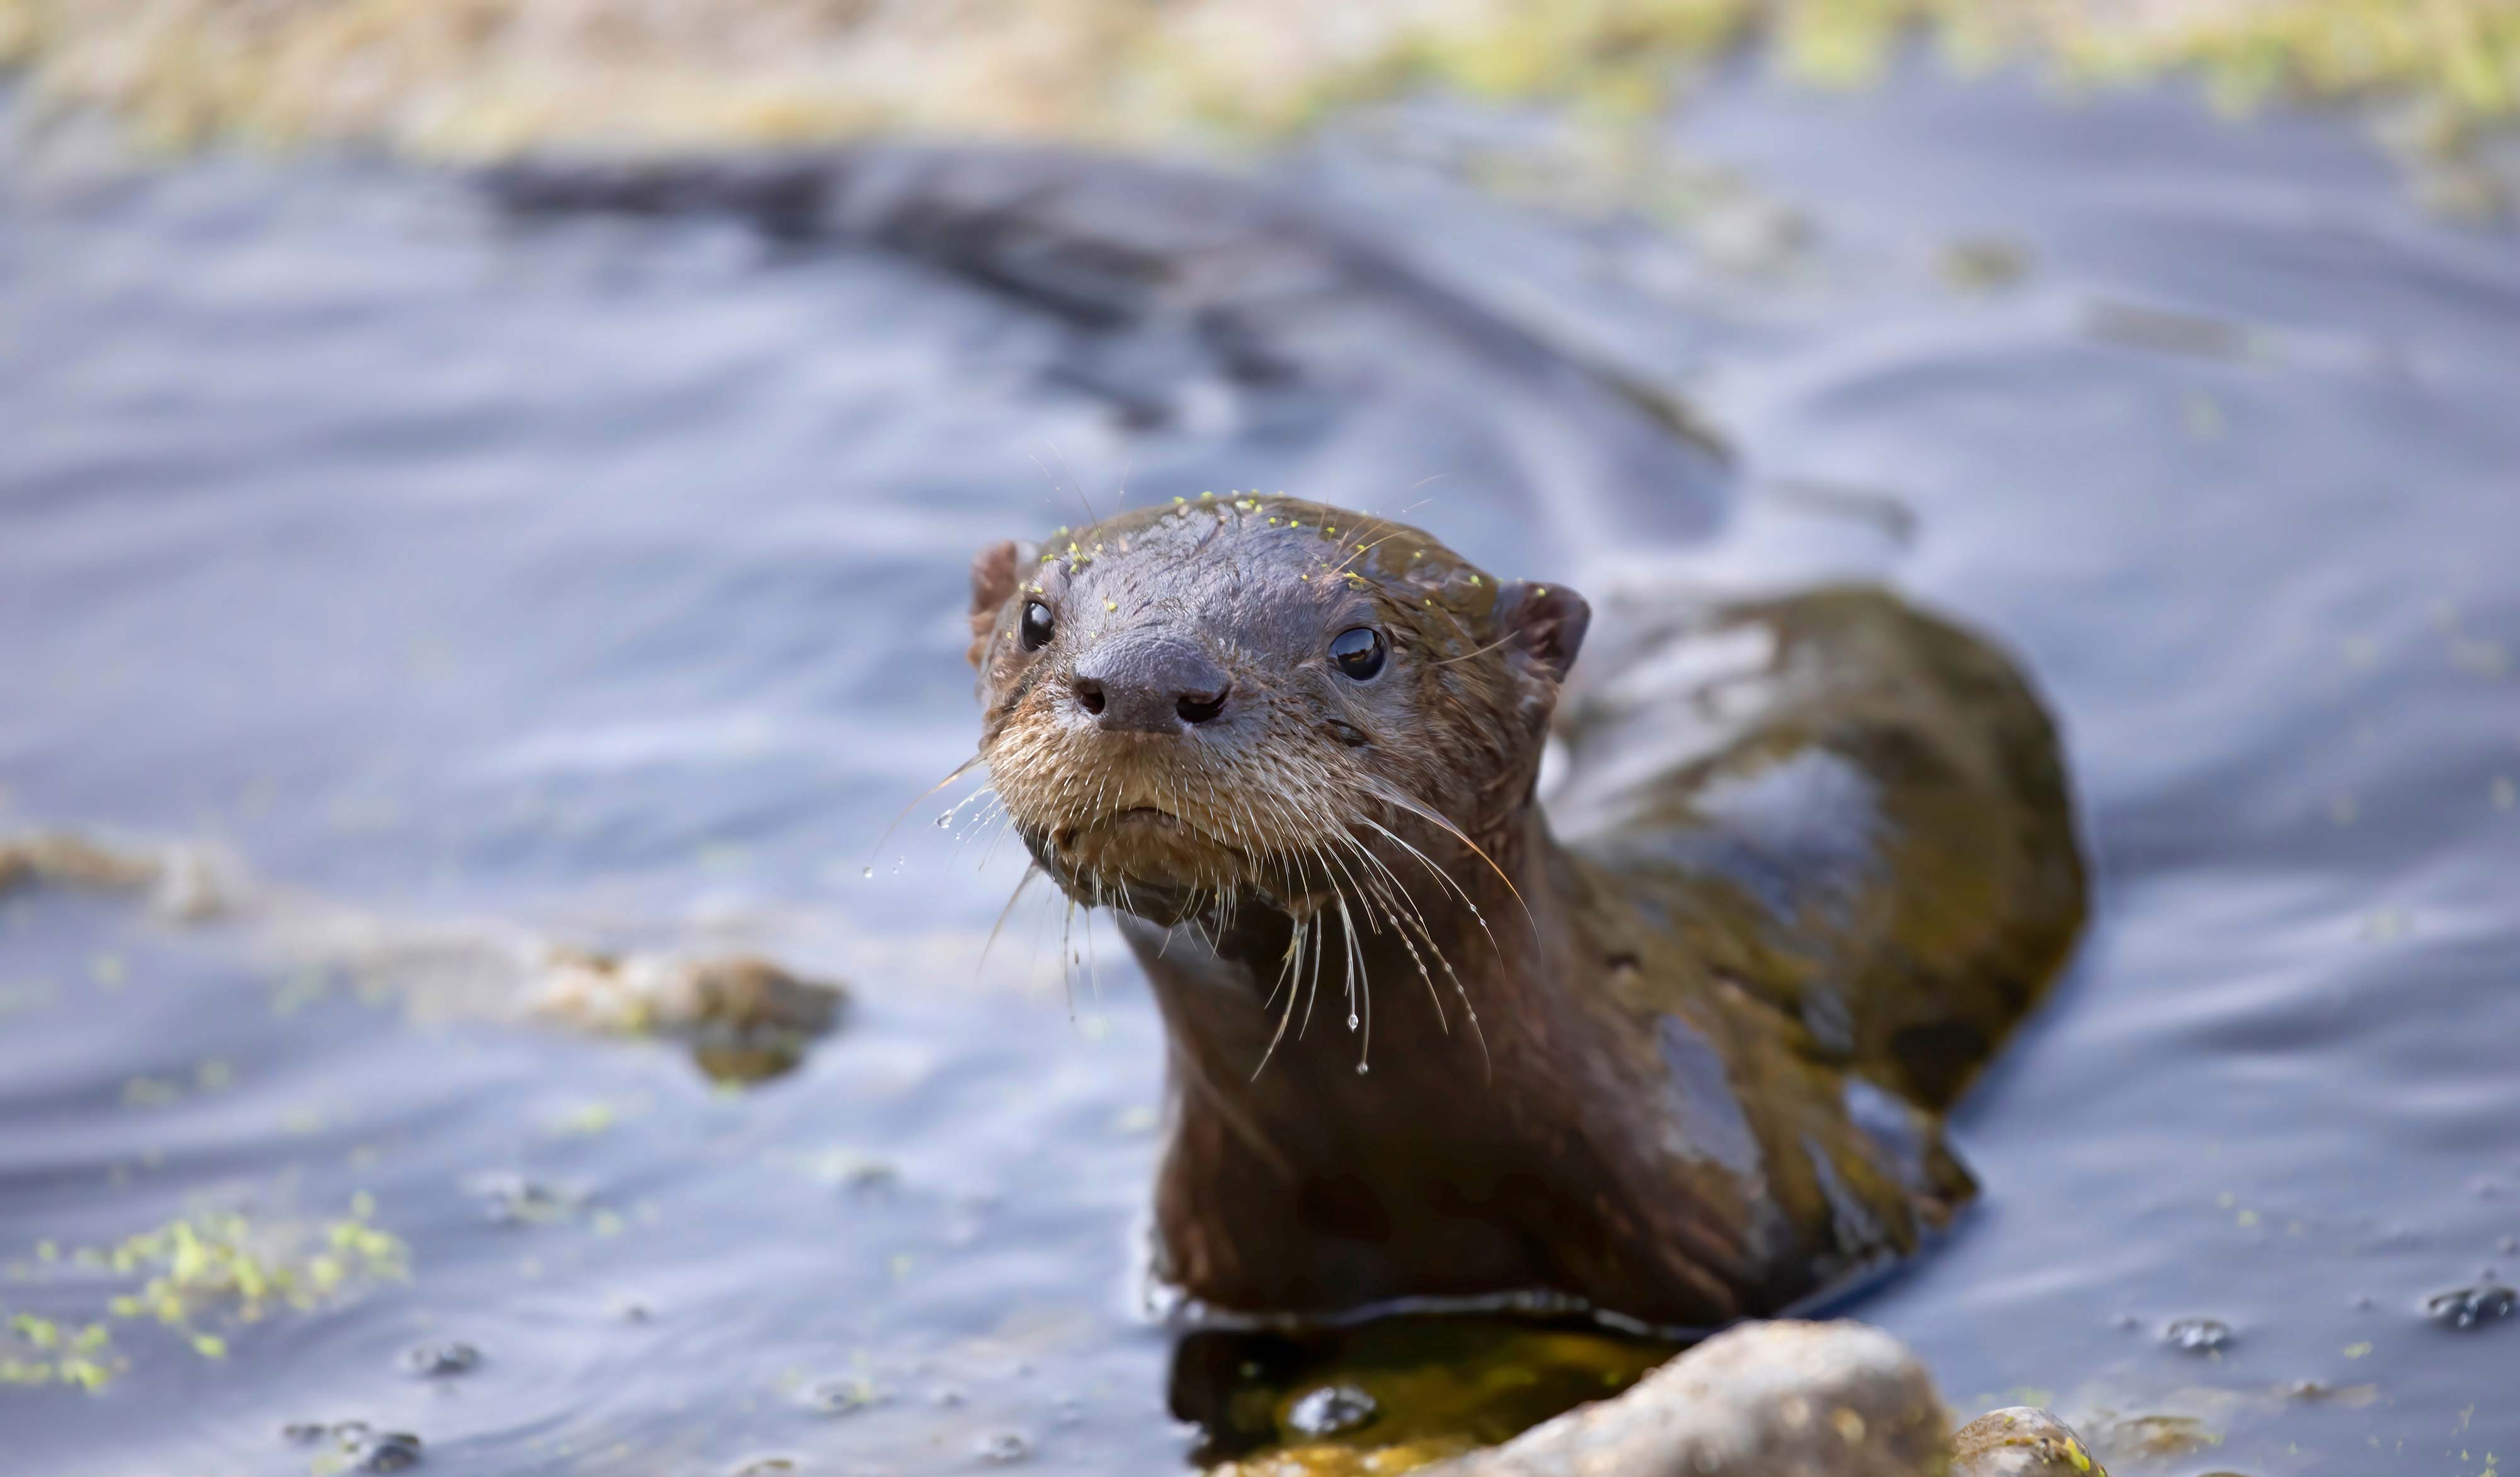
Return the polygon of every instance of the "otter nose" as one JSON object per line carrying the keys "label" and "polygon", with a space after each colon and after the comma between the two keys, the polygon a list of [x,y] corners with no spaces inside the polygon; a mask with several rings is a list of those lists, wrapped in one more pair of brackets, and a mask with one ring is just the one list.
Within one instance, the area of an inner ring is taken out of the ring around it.
{"label": "otter nose", "polygon": [[1169,733],[1216,718],[1224,709],[1230,684],[1228,677],[1194,644],[1176,637],[1142,636],[1105,643],[1089,651],[1075,664],[1072,682],[1078,703],[1107,731]]}

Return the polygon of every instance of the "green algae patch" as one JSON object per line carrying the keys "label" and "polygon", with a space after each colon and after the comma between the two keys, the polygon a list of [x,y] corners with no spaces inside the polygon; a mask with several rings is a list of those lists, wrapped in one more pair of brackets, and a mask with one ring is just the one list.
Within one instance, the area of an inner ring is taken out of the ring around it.
{"label": "green algae patch", "polygon": [[1177,1409],[1205,1427],[1209,1444],[1197,1455],[1213,1477],[1359,1477],[1405,1472],[1507,1439],[1577,1406],[1616,1394],[1677,1352],[1675,1345],[1580,1326],[1556,1326],[1484,1318],[1401,1319],[1301,1335],[1209,1333],[1195,1334],[1177,1360],[1174,1390]]}
{"label": "green algae patch", "polygon": [[106,1253],[107,1265],[116,1274],[146,1277],[139,1291],[114,1298],[111,1310],[119,1318],[149,1318],[181,1328],[204,1313],[224,1312],[249,1323],[280,1307],[309,1309],[356,1281],[406,1277],[409,1254],[399,1239],[357,1215],[319,1226],[289,1223],[259,1228],[240,1213],[198,1216],[132,1236]]}
{"label": "green algae patch", "polygon": [[373,1224],[374,1203],[364,1194],[354,1200],[350,1215],[327,1222],[256,1220],[235,1211],[199,1212],[107,1245],[74,1247],[66,1254],[50,1240],[39,1247],[33,1283],[65,1297],[97,1297],[94,1319],[75,1325],[29,1312],[13,1313],[0,1325],[0,1385],[101,1388],[129,1367],[131,1358],[117,1346],[115,1322],[161,1328],[198,1359],[220,1362],[230,1355],[229,1331],[285,1311],[312,1311],[378,1281],[407,1279],[411,1256],[402,1240]]}
{"label": "green algae patch", "polygon": [[2423,100],[2456,127],[2520,112],[2520,0],[1189,0],[1156,7],[1117,0],[889,0],[843,6],[759,0],[0,0],[0,55],[27,67],[37,104],[106,108],[156,146],[182,148],[215,138],[377,145],[428,157],[484,158],[551,146],[630,153],[820,141],[901,131],[1138,144],[1193,133],[1262,135],[1303,126],[1331,107],[1431,86],[1503,101],[1560,100],[1598,113],[1636,115],[1666,104],[1677,81],[1745,45],[1765,40],[1787,74],[1834,86],[1869,82],[1918,33],[1964,67],[2040,59],[2069,77],[2109,81],[2192,70],[2223,100],[2386,95]]}
{"label": "green algae patch", "polygon": [[19,1312],[0,1321],[0,1386],[62,1386],[93,1390],[101,1388],[127,1367],[128,1361],[113,1351],[112,1330],[101,1322],[74,1327],[31,1313]]}

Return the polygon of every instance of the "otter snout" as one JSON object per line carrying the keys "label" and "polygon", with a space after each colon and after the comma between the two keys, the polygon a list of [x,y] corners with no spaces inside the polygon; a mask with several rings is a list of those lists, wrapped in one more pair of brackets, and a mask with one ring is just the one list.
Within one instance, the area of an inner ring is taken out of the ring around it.
{"label": "otter snout", "polygon": [[1196,644],[1177,636],[1148,633],[1125,636],[1097,646],[1076,661],[1070,679],[1076,701],[1106,732],[1171,733],[1215,719],[1223,713],[1231,686],[1230,678]]}

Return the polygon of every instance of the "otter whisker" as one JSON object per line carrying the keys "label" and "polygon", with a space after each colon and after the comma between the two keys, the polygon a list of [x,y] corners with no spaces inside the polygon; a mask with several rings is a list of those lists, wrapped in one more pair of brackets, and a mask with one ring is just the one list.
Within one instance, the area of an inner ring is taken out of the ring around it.
{"label": "otter whisker", "polygon": [[1523,912],[1536,938],[1539,932],[1536,918],[1512,880],[1485,850],[1450,820],[1431,808],[1389,785],[1369,778],[1364,786],[1373,796],[1430,822],[1451,834],[1482,861],[1506,886]]}
{"label": "otter whisker", "polygon": [[1070,1024],[1075,1024],[1076,1016],[1072,980],[1071,955],[1073,940],[1073,928],[1076,906],[1073,896],[1067,899],[1062,920],[1060,951],[1062,993]]}
{"label": "otter whisker", "polygon": [[976,751],[960,763],[943,778],[926,788],[905,805],[871,845],[867,861],[872,866],[890,835],[914,809],[928,798],[968,773],[974,766],[982,763],[987,759],[984,751]]}
{"label": "otter whisker", "polygon": [[1517,639],[1517,634],[1510,634],[1488,644],[1452,657],[1441,658],[1428,662],[1428,666],[1445,666],[1471,659],[1510,645]]}
{"label": "otter whisker", "polygon": [[1288,1024],[1292,1017],[1297,991],[1288,985],[1300,968],[1300,961],[1307,930],[1306,921],[1298,919],[1290,934],[1286,953],[1282,958],[1279,986],[1273,987],[1268,1000],[1274,1000],[1279,987],[1288,987],[1287,1002],[1280,1016],[1275,1032],[1252,1075],[1255,1082],[1268,1064],[1285,1035]]}
{"label": "otter whisker", "polygon": [[1046,873],[1036,865],[1029,867],[1019,877],[992,926],[974,967],[975,978],[984,966],[1003,927],[1026,890],[1035,877]]}
{"label": "otter whisker", "polygon": [[1460,897],[1489,941],[1501,962],[1505,960],[1501,947],[1475,902],[1459,882],[1412,843],[1369,818],[1360,816],[1358,822],[1375,830],[1412,855]]}
{"label": "otter whisker", "polygon": [[1352,1031],[1358,1030],[1361,991],[1363,1027],[1357,1070],[1361,1076],[1368,1071],[1371,1047],[1371,1006],[1370,981],[1359,968],[1360,950],[1346,897],[1341,893],[1337,899],[1342,927],[1347,940],[1348,987],[1351,1013],[1348,1021]]}
{"label": "otter whisker", "polygon": [[1424,960],[1418,952],[1413,934],[1430,934],[1422,911],[1390,867],[1352,834],[1342,837],[1351,850],[1368,865],[1368,900],[1378,904],[1425,985],[1438,1014],[1439,1028],[1449,1034],[1449,1019]]}
{"label": "otter whisker", "polygon": [[[1424,919],[1415,901],[1385,864],[1352,834],[1341,832],[1341,841],[1372,869],[1366,875],[1367,897],[1360,902],[1379,902],[1395,935],[1407,949],[1427,986],[1438,1014],[1440,1028],[1449,1033],[1449,1023],[1437,993],[1406,926],[1412,918],[1422,928]],[[1401,911],[1404,904],[1411,918],[1404,918]],[[1370,918],[1369,921],[1379,931],[1380,924]],[[1398,899],[1393,898],[1393,888],[1398,888]]]}

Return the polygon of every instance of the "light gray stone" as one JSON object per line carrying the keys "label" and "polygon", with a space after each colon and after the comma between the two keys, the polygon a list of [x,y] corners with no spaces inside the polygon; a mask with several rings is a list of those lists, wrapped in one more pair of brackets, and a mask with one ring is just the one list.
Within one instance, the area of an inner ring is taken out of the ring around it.
{"label": "light gray stone", "polygon": [[1569,1412],[1503,1446],[1424,1469],[1423,1477],[1940,1477],[1951,1469],[1951,1417],[1925,1369],[1897,1340],[1878,1330],[1851,1322],[1770,1321],[1742,1325],[1715,1336],[1648,1375],[1625,1395]]}

